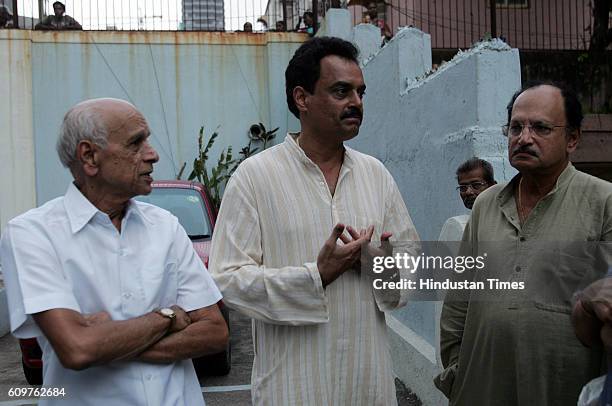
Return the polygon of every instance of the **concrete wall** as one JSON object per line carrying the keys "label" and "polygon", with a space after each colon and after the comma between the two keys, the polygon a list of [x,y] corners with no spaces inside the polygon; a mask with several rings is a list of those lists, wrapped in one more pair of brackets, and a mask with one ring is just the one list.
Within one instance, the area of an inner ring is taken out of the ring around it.
{"label": "concrete wall", "polygon": [[[359,136],[350,142],[352,147],[379,158],[394,176],[422,240],[437,240],[442,225],[448,217],[467,213],[456,191],[455,169],[466,159],[476,155],[493,163],[497,181],[508,180],[515,172],[507,162],[506,143],[500,128],[505,122],[505,107],[512,95],[520,86],[520,67],[518,51],[499,41],[483,43],[458,56],[431,74],[431,40],[429,35],[413,28],[402,29],[384,48],[372,51],[372,37],[361,31],[366,28],[361,25],[338,34],[351,18],[348,11],[329,12],[324,29],[348,39],[353,39],[360,48],[368,51],[362,62],[367,89],[364,120]],[[437,350],[440,302],[414,302],[387,317],[395,373],[428,405],[444,404],[444,397],[433,385],[432,379],[439,371]],[[341,21],[332,28],[334,18]]]}
{"label": "concrete wall", "polygon": [[[9,30],[0,30],[0,60],[2,64],[0,71],[0,81],[3,85],[0,101],[0,159],[0,192],[0,232],[10,219],[36,205],[35,169],[32,112],[31,42],[27,31]],[[6,292],[2,279],[0,263],[0,337],[8,333],[10,328]]]}
{"label": "concrete wall", "polygon": [[2,96],[0,100],[0,164],[0,192],[0,231],[7,222],[16,215],[34,206],[36,202],[36,190],[35,185],[32,98],[32,80],[31,71],[32,59],[29,32],[13,30],[0,30],[0,60],[2,64],[0,71],[0,83],[2,83]]}
{"label": "concrete wall", "polygon": [[[255,34],[192,32],[41,32],[2,30],[0,34],[0,55],[9,55],[5,60],[13,61],[8,70],[0,72],[12,86],[11,96],[0,99],[0,113],[13,127],[0,129],[5,145],[13,145],[22,155],[34,146],[34,154],[19,156],[5,149],[1,152],[10,156],[19,168],[7,167],[2,182],[26,183],[30,200],[0,205],[3,222],[26,209],[63,194],[71,178],[56,157],[54,146],[62,117],[70,107],[81,100],[98,97],[114,97],[129,100],[143,112],[152,130],[152,140],[161,157],[153,175],[158,179],[174,178],[183,162],[189,163],[186,175],[196,154],[198,129],[203,125],[208,136],[216,129],[220,132],[210,157],[214,163],[223,148],[233,144],[235,153],[248,143],[247,131],[251,124],[261,122],[269,128],[279,127],[277,142],[282,140],[287,129],[298,129],[297,122],[286,108],[284,85],[284,70],[295,49],[307,38],[305,34],[287,33]],[[16,200],[22,196],[2,193],[2,199]]]}

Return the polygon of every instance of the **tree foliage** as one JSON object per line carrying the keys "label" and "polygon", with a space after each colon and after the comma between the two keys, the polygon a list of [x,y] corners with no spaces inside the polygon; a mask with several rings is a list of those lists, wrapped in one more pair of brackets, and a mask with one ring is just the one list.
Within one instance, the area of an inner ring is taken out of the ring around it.
{"label": "tree foliage", "polygon": [[[275,137],[278,127],[269,132],[261,122],[252,126],[249,131],[249,143],[239,151],[237,158],[234,158],[232,146],[228,146],[226,150],[222,150],[220,155],[215,165],[209,170],[207,166],[209,162],[209,154],[215,142],[219,135],[218,131],[213,132],[209,139],[205,141],[206,137],[204,131],[204,127],[200,127],[198,138],[198,153],[193,162],[192,170],[187,180],[196,180],[204,185],[208,191],[212,204],[218,209],[221,203],[222,194],[229,179],[240,163],[260,150],[255,144],[262,144],[260,149],[264,151]],[[177,179],[181,178],[185,166],[184,162]]]}

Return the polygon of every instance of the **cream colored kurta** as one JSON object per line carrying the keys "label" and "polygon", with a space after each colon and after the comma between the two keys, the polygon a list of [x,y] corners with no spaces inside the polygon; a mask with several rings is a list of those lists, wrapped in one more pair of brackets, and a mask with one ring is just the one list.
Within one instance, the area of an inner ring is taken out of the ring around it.
{"label": "cream colored kurta", "polygon": [[227,305],[253,318],[254,363],[252,377],[252,397],[254,405],[395,405],[396,397],[383,310],[390,310],[405,304],[405,295],[397,295],[391,300],[372,288],[372,283],[356,270],[349,270],[324,289],[316,266],[317,255],[337,222],[360,229],[375,225],[374,241],[378,241],[383,231],[393,232],[393,241],[417,241],[418,237],[400,193],[390,174],[378,160],[347,148],[335,192],[332,197],[321,171],[303,152],[290,134],[283,143],[260,153],[242,163],[230,180],[226,189],[213,238],[210,260],[210,271],[222,292]]}

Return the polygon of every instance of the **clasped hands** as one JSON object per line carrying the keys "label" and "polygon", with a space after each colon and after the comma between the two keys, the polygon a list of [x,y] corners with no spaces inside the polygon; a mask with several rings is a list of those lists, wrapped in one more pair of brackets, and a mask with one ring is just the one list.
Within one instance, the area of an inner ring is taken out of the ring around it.
{"label": "clasped hands", "polygon": [[[391,251],[391,246],[389,240],[392,234],[387,232],[381,233],[381,246],[376,248],[369,245],[374,232],[374,226],[372,225],[365,229],[358,231],[352,227],[338,223],[334,228],[330,236],[325,242],[318,255],[317,261],[317,265],[322,282],[324,288],[331,283],[346,271],[356,266],[358,270],[361,266],[361,259],[368,261],[375,256],[388,255]],[[345,229],[348,233],[348,236],[344,233]],[[337,243],[339,239],[341,243]]]}

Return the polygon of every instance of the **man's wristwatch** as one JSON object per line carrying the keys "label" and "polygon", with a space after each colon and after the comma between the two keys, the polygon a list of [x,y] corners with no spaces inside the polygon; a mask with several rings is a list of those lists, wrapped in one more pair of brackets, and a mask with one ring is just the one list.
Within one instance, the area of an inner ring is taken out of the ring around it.
{"label": "man's wristwatch", "polygon": [[156,310],[155,311],[155,312],[171,320],[172,324],[173,323],[176,317],[176,314],[174,310],[170,308],[160,308]]}

